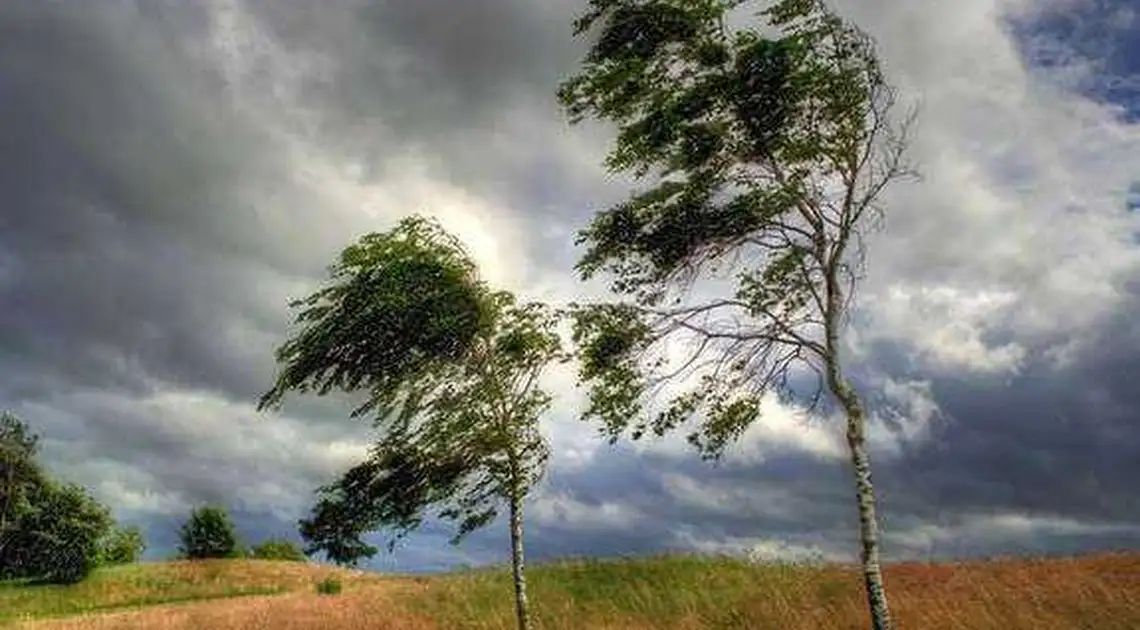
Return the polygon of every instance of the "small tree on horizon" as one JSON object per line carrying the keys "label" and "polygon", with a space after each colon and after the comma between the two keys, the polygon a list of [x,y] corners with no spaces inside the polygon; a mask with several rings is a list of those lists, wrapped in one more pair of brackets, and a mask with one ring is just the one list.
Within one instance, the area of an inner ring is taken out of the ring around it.
{"label": "small tree on horizon", "polygon": [[194,560],[201,559],[234,558],[239,554],[238,541],[234,526],[226,510],[221,506],[207,505],[195,509],[181,528],[179,534],[180,543],[178,551],[181,558]]}
{"label": "small tree on horizon", "polygon": [[111,528],[100,543],[100,564],[108,566],[138,563],[146,548],[146,543],[142,531],[138,526],[116,527]]}
{"label": "small tree on horizon", "polygon": [[[846,415],[847,443],[856,486],[864,583],[872,626],[878,630],[892,627],[880,567],[875,503],[865,434],[866,410],[857,391],[844,375],[840,338],[862,262],[862,231],[882,214],[880,195],[890,182],[915,175],[903,158],[911,116],[896,124],[891,114],[897,96],[882,72],[871,38],[833,13],[821,0],[777,0],[757,13],[778,33],[771,37],[727,27],[729,13],[752,3],[744,0],[589,0],[589,10],[575,22],[575,34],[592,36],[582,71],[562,84],[558,96],[574,123],[588,115],[617,123],[619,137],[605,164],[612,170],[657,179],[653,187],[597,215],[577,239],[588,248],[577,266],[584,280],[607,271],[622,302],[578,307],[574,335],[581,352],[580,380],[589,387],[589,405],[583,418],[600,421],[611,438],[667,434],[694,417],[702,418],[689,438],[705,458],[717,458],[758,418],[765,393],[789,394],[788,377],[794,367],[806,367],[819,378],[813,409],[825,387]],[[662,412],[643,418],[643,406],[663,384],[689,380],[695,386],[665,401]],[[671,342],[688,342],[688,352],[678,368],[665,358]],[[702,300],[692,290],[698,280],[736,283],[731,289],[710,289]]]}
{"label": "small tree on horizon", "polygon": [[300,546],[293,541],[281,538],[270,538],[250,547],[248,556],[253,559],[299,562],[307,562],[307,557]]}
{"label": "small tree on horizon", "polygon": [[299,522],[300,533],[307,543],[306,553],[324,552],[333,562],[351,564],[378,551],[359,537],[367,532],[386,528],[394,533],[388,548],[421,524],[429,509],[458,528],[452,544],[493,521],[505,501],[508,513],[517,623],[521,630],[530,628],[524,566],[523,503],[545,469],[550,450],[538,429],[538,419],[553,399],[537,385],[546,366],[565,358],[555,328],[559,316],[541,303],[518,304],[513,294],[487,289],[461,243],[434,222],[414,215],[403,220],[390,232],[369,234],[344,250],[338,263],[330,269],[333,285],[291,305],[306,307],[296,319],[306,327],[277,351],[282,367],[275,386],[261,400],[259,409],[278,404],[287,391],[361,391],[369,397],[351,416],[375,413],[375,426],[383,430],[366,461],[349,470],[340,480],[317,490],[321,496],[310,518]]}

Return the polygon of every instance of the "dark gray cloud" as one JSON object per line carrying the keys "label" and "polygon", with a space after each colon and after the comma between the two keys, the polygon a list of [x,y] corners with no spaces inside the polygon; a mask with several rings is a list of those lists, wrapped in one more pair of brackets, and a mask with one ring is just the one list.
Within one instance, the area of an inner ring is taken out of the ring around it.
{"label": "dark gray cloud", "polygon": [[1007,384],[975,379],[946,377],[934,380],[933,392],[950,421],[936,432],[933,438],[886,467],[884,473],[908,480],[899,492],[902,502],[935,505],[947,513],[1011,509],[1042,515],[1140,525],[1140,505],[1133,482],[1140,474],[1140,403],[1135,384],[1140,376],[1140,362],[1134,349],[1140,341],[1140,329],[1130,315],[1140,297],[1136,295],[1102,327],[1092,342],[1064,368],[1051,367],[1044,359],[1032,364]]}
{"label": "dark gray cloud", "polygon": [[1136,35],[1140,16],[1130,3],[1113,0],[1083,0],[1074,2],[1057,3],[1027,19],[1009,19],[1010,30],[1020,43],[1027,64],[1032,68],[1045,70],[1077,64],[1088,65],[1090,70],[1075,78],[1072,87],[1093,98],[1120,106],[1122,117],[1129,122],[1140,122],[1140,37]]}
{"label": "dark gray cloud", "polygon": [[287,226],[264,224],[258,212],[281,216],[283,209],[255,208],[241,197],[247,189],[269,184],[268,175],[283,168],[272,155],[273,145],[227,105],[208,69],[190,62],[179,48],[178,28],[110,3],[91,3],[78,7],[22,2],[5,4],[0,69],[0,119],[5,128],[0,181],[5,209],[0,218],[0,247],[12,265],[2,289],[6,307],[0,315],[8,372],[30,374],[29,393],[37,394],[35,382],[53,376],[74,385],[140,388],[142,374],[186,386],[219,389],[247,398],[256,386],[240,337],[280,327],[281,316],[262,308],[249,309],[251,289],[280,273],[309,271],[311,263],[278,243],[289,238]]}
{"label": "dark gray cloud", "polygon": [[[322,70],[300,80],[299,103],[320,112],[322,143],[364,165],[364,179],[386,178],[385,160],[395,148],[410,147],[430,153],[435,174],[486,196],[518,225],[529,260],[544,272],[563,274],[572,267],[577,253],[565,246],[590,214],[625,191],[623,177],[599,182],[604,132],[588,125],[576,130],[577,141],[567,141],[570,130],[554,98],[558,82],[570,75],[585,49],[572,35],[571,21],[579,8],[574,2],[533,2],[529,0],[478,0],[460,3],[438,0],[409,3],[336,0],[316,6],[300,0],[272,1],[248,2],[247,9],[284,47],[329,60]],[[574,152],[588,152],[587,161]]]}

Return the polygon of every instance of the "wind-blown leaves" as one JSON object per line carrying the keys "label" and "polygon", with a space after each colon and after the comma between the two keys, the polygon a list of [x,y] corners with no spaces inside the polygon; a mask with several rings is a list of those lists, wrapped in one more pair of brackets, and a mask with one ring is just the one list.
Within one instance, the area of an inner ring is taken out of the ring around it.
{"label": "wind-blown leaves", "polygon": [[[840,369],[839,334],[860,267],[865,219],[882,211],[877,201],[888,182],[915,175],[903,161],[908,120],[897,126],[889,114],[896,95],[884,79],[871,39],[816,0],[775,0],[758,13],[778,32],[771,36],[728,29],[728,14],[749,0],[589,0],[589,10],[575,24],[575,34],[596,33],[580,73],[563,82],[558,95],[572,123],[590,116],[618,124],[617,141],[605,164],[612,170],[654,177],[657,184],[596,215],[577,240],[587,248],[577,267],[584,280],[605,272],[625,304],[574,306],[575,339],[581,350],[580,381],[588,387],[590,403],[582,418],[599,421],[609,438],[667,434],[695,417],[701,420],[688,437],[705,458],[717,458],[759,417],[762,397],[768,393],[788,394],[788,376],[797,365],[814,371],[819,382],[812,408],[826,386],[847,411],[849,444],[858,487],[865,576],[876,629],[890,627],[878,564],[869,461],[864,446],[862,405]],[[736,288],[696,304],[688,299],[697,280],[725,280],[725,270],[734,272]],[[644,418],[642,404],[670,381],[687,386],[665,398],[660,412]],[[685,344],[679,368],[664,369],[677,352],[668,341]]]}
{"label": "wind-blown leaves", "polygon": [[[596,34],[580,73],[563,82],[558,95],[572,122],[589,115],[618,124],[618,138],[607,161],[609,168],[643,177],[654,171],[656,183],[597,215],[576,239],[586,248],[576,268],[585,280],[605,273],[613,291],[627,299],[620,321],[611,306],[578,306],[577,340],[591,356],[626,335],[625,350],[605,368],[583,361],[581,376],[591,393],[585,417],[599,419],[613,438],[625,427],[635,436],[666,432],[699,414],[706,423],[690,437],[709,457],[717,457],[731,441],[717,435],[736,435],[759,414],[758,399],[768,391],[785,392],[789,369],[798,364],[815,371],[822,386],[823,367],[837,350],[827,345],[822,332],[840,314],[827,300],[839,295],[841,308],[849,300],[859,262],[862,218],[878,210],[877,199],[886,183],[912,174],[902,160],[906,124],[895,127],[888,115],[895,95],[884,79],[869,38],[815,0],[782,0],[757,12],[778,30],[771,36],[726,27],[726,14],[749,3],[741,0],[594,0],[574,29]],[[635,420],[643,401],[665,377],[696,378],[690,392],[679,392],[651,422]],[[730,295],[686,305],[691,288],[698,280],[724,278],[729,271],[737,286]],[[676,373],[664,375],[646,361],[657,361],[667,340],[684,338],[691,350]]]}
{"label": "wind-blown leaves", "polygon": [[452,544],[493,521],[504,502],[510,511],[512,551],[520,627],[527,628],[525,581],[522,575],[522,505],[528,493],[542,477],[550,451],[538,428],[538,420],[553,400],[538,384],[542,373],[553,362],[566,360],[556,328],[560,314],[539,303],[519,304],[511,293],[486,288],[461,244],[434,222],[411,216],[386,233],[369,234],[345,250],[330,271],[332,284],[292,306],[303,309],[296,319],[304,327],[276,353],[282,366],[274,387],[261,398],[260,408],[277,405],[288,391],[327,393],[333,390],[365,393],[368,399],[351,413],[354,417],[374,412],[376,425],[385,429],[366,461],[351,469],[341,480],[318,489],[319,499],[310,517],[298,523],[308,554],[323,552],[334,562],[352,564],[379,551],[362,540],[363,534],[383,529],[392,533],[388,548],[421,524],[430,513],[457,526]]}
{"label": "wind-blown leaves", "polygon": [[[337,264],[330,268],[331,285],[289,306],[302,309],[295,320],[305,328],[276,352],[277,361],[284,366],[273,388],[260,399],[259,410],[278,404],[288,390],[325,394],[335,389],[347,391],[365,389],[376,393],[372,404],[391,404],[403,384],[461,359],[469,352],[476,336],[490,324],[485,288],[477,278],[476,271],[461,244],[432,221],[413,216],[400,222],[391,232],[368,235],[344,250]],[[356,410],[362,414],[372,406]]]}
{"label": "wind-blown leaves", "polygon": [[373,456],[351,469],[335,482],[319,489],[320,498],[311,517],[300,521],[300,532],[307,544],[304,552],[309,555],[322,551],[335,563],[354,565],[362,558],[374,555],[378,549],[363,542],[360,537],[366,533],[386,528],[396,532],[388,547],[393,547],[399,539],[420,525],[425,509],[453,491],[466,467],[462,463],[433,460],[410,445],[390,444],[384,449],[374,449]]}

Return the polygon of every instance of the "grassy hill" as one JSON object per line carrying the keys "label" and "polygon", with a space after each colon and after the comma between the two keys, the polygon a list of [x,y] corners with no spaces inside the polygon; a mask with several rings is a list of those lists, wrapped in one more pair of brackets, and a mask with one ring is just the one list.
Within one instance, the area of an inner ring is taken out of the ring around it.
{"label": "grassy hill", "polygon": [[[503,569],[476,570],[426,578],[389,576],[309,564],[234,559],[230,561],[150,563],[101,570],[84,583],[68,587],[0,584],[0,627],[42,630],[249,628],[292,630],[425,630],[433,628],[512,629],[509,574]],[[750,565],[733,559],[681,556],[625,560],[574,560],[532,567],[529,575],[533,605],[541,630],[659,629],[694,630],[721,628],[801,630],[866,628],[861,586],[856,569],[837,566]],[[899,628],[951,630],[1130,630],[1140,627],[1140,554],[1109,554],[1071,558],[999,560],[957,564],[899,564],[886,567],[886,581]],[[328,578],[340,579],[344,591],[336,595],[318,595],[315,585]]]}

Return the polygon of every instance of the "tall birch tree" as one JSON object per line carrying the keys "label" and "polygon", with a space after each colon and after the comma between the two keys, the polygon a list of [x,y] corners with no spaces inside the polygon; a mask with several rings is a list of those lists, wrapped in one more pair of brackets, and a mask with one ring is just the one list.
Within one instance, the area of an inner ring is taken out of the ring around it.
{"label": "tall birch tree", "polygon": [[[878,630],[892,627],[881,573],[871,465],[866,445],[866,409],[858,392],[844,375],[840,336],[862,264],[862,234],[882,213],[881,194],[891,182],[916,175],[905,160],[906,135],[915,114],[893,117],[897,92],[887,83],[871,38],[817,0],[782,0],[761,3],[756,15],[766,23],[764,31],[728,27],[748,0],[589,0],[589,8],[575,23],[575,34],[591,38],[581,71],[561,84],[559,97],[574,124],[588,116],[618,124],[617,141],[605,164],[612,170],[654,180],[653,186],[596,215],[577,240],[587,248],[577,267],[584,280],[605,271],[622,301],[578,307],[574,334],[582,354],[580,378],[590,389],[585,419],[600,421],[611,438],[669,433],[691,418],[701,418],[688,438],[706,458],[716,458],[760,416],[760,400],[767,392],[788,393],[788,377],[804,365],[818,377],[812,409],[826,390],[843,410],[857,500],[862,568],[872,626]],[[660,413],[643,416],[644,403],[668,382],[696,385],[666,400]],[[664,347],[687,340],[689,353],[678,369],[663,358]]]}

